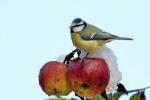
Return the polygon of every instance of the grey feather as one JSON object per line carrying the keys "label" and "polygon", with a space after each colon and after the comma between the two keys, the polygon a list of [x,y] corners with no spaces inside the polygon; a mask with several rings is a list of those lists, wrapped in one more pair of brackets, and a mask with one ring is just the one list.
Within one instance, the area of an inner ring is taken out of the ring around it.
{"label": "grey feather", "polygon": [[97,31],[99,32],[96,32],[92,34],[81,34],[81,38],[87,40],[105,40],[110,39],[115,37],[115,36],[110,34],[106,32],[101,31]]}
{"label": "grey feather", "polygon": [[116,40],[133,40],[133,38],[123,37],[119,37],[117,36],[113,39]]}
{"label": "grey feather", "polygon": [[119,37],[115,35],[113,35],[107,32],[103,31],[98,31],[98,32],[91,34],[81,34],[81,38],[87,40],[105,40],[103,41],[112,40],[134,40],[131,38],[123,37]]}

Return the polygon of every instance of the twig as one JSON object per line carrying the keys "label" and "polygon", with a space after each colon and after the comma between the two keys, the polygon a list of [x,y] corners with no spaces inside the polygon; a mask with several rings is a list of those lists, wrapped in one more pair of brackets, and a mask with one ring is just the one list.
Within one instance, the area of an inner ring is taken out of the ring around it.
{"label": "twig", "polygon": [[137,89],[127,91],[127,93],[138,92],[146,91],[144,90],[150,88],[150,86],[148,87]]}

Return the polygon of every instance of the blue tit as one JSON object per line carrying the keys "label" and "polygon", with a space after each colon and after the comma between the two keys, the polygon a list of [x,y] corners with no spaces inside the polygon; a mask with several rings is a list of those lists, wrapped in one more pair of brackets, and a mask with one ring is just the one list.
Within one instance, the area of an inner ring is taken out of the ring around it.
{"label": "blue tit", "polygon": [[72,22],[70,27],[71,37],[74,47],[75,45],[77,49],[87,52],[93,52],[100,48],[106,43],[110,42],[114,40],[133,40],[132,38],[124,37],[120,37],[109,33],[95,26],[88,23],[80,18],[75,18]]}

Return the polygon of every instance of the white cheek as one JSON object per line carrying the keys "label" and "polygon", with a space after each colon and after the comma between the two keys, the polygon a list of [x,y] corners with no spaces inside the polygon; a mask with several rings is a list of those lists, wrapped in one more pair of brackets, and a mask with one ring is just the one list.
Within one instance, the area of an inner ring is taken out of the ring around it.
{"label": "white cheek", "polygon": [[84,26],[80,26],[78,27],[74,27],[73,30],[75,32],[79,32],[83,30]]}

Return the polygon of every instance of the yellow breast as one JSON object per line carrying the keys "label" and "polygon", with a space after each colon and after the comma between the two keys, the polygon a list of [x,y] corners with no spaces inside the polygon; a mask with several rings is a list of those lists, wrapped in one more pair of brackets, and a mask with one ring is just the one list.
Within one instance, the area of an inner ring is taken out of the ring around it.
{"label": "yellow breast", "polygon": [[83,51],[90,52],[92,52],[96,50],[102,45],[104,44],[99,41],[93,40],[86,41],[88,40],[84,40],[81,38],[79,33],[71,33],[71,35],[72,41],[74,45],[75,46],[79,49]]}

